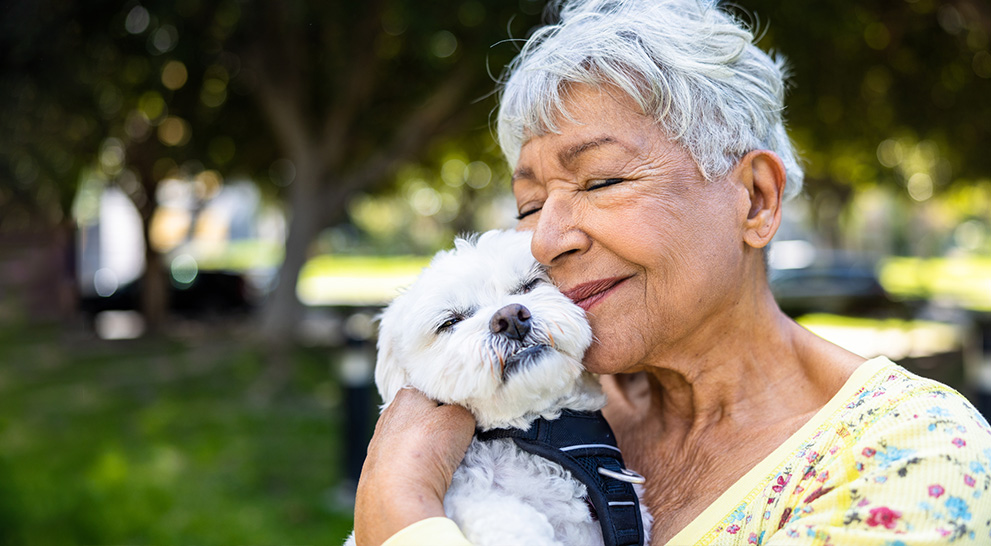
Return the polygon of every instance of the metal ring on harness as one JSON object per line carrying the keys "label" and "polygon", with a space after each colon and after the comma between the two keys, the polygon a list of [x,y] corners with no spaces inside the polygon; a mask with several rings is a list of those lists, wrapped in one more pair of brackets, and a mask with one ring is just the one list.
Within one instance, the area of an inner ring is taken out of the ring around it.
{"label": "metal ring on harness", "polygon": [[627,469],[622,469],[621,472],[617,472],[601,467],[597,468],[598,473],[604,476],[631,484],[645,484],[645,478],[637,473]]}

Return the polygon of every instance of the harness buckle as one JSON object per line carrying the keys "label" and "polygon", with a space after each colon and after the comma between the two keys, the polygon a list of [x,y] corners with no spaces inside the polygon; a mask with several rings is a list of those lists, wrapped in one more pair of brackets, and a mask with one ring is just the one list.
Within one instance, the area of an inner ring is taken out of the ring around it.
{"label": "harness buckle", "polygon": [[616,472],[602,467],[598,467],[597,470],[599,474],[614,479],[628,483],[641,485],[645,483],[645,478],[639,474],[626,468],[621,469],[621,472]]}

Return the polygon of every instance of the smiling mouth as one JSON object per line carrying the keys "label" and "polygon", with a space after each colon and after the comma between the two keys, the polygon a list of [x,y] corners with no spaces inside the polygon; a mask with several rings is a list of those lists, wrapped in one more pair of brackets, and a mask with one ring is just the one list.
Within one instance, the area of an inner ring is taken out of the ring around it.
{"label": "smiling mouth", "polygon": [[597,303],[605,298],[611,290],[629,278],[630,277],[616,277],[614,278],[602,279],[581,284],[563,293],[583,310],[587,311]]}
{"label": "smiling mouth", "polygon": [[515,353],[506,359],[502,372],[503,380],[515,372],[526,367],[542,355],[545,351],[550,349],[549,345],[541,344],[537,344],[523,349]]}

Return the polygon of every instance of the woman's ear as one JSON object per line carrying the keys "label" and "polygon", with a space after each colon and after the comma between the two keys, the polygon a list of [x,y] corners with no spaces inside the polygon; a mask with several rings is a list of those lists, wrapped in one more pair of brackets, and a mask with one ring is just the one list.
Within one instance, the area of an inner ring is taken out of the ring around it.
{"label": "woman's ear", "polygon": [[738,165],[739,180],[747,190],[749,201],[749,210],[744,226],[744,242],[754,248],[763,248],[769,244],[781,223],[781,204],[786,181],[786,172],[782,161],[775,153],[767,150],[756,150],[749,153],[741,159]]}

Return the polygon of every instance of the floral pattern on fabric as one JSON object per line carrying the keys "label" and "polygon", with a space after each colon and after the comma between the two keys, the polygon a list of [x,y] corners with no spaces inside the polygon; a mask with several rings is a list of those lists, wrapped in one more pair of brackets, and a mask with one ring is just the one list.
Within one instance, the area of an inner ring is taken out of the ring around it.
{"label": "floral pattern on fabric", "polygon": [[755,489],[695,544],[786,545],[838,545],[991,544],[991,430],[987,422],[963,396],[944,385],[917,376],[890,362],[876,373]]}

